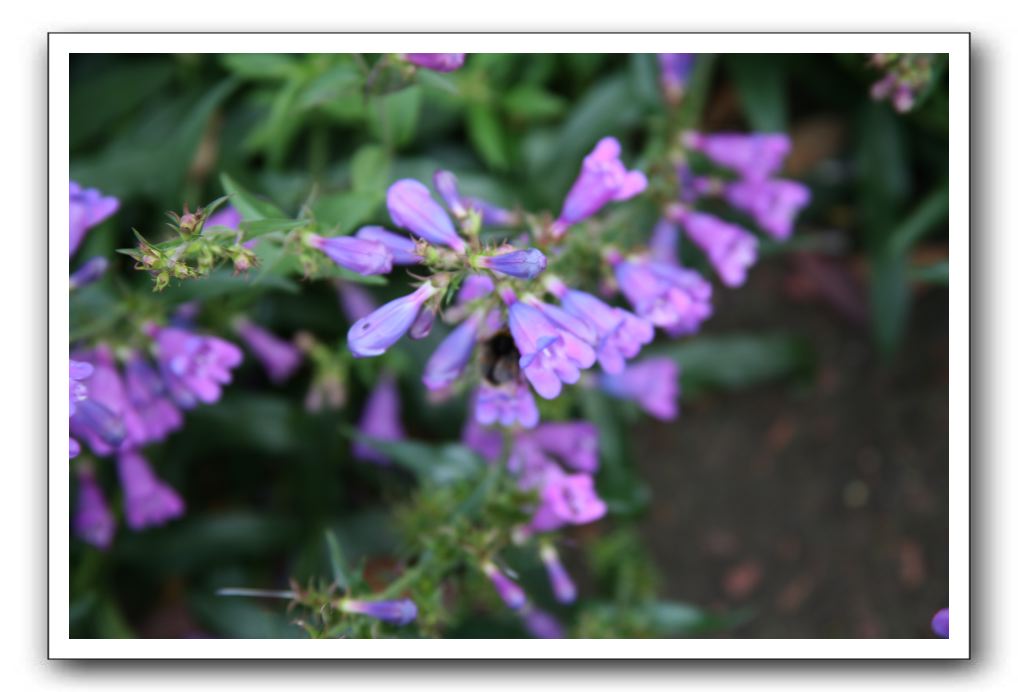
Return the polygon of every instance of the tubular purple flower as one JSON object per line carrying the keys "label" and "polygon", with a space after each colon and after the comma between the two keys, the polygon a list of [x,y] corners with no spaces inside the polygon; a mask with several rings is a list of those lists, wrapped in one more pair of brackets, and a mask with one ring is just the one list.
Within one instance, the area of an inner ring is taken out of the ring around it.
{"label": "tubular purple flower", "polygon": [[490,203],[484,200],[474,197],[467,197],[462,202],[470,209],[477,211],[481,216],[483,224],[496,227],[512,227],[520,224],[520,214],[515,211],[508,210]]}
{"label": "tubular purple flower", "polygon": [[426,338],[430,333],[433,327],[436,315],[434,308],[426,305],[421,310],[411,326],[408,334],[411,339],[418,340]]}
{"label": "tubular purple flower", "polygon": [[550,480],[541,490],[541,504],[533,517],[529,526],[532,531],[539,532],[554,530],[566,524],[586,524],[597,520],[604,516],[607,510],[605,503],[597,496],[592,477],[586,474],[562,474]]}
{"label": "tubular purple flower", "polygon": [[467,209],[463,202],[458,190],[458,182],[456,177],[452,172],[444,170],[437,170],[433,176],[433,183],[439,194],[455,217],[460,218],[465,217],[467,213]]}
{"label": "tubular purple flower", "polygon": [[661,218],[653,228],[648,247],[651,258],[656,261],[669,264],[678,264],[679,226],[667,218]]}
{"label": "tubular purple flower", "polygon": [[485,562],[481,567],[484,572],[491,581],[499,596],[508,607],[513,610],[517,610],[524,606],[526,602],[526,595],[520,586],[514,581],[503,573],[491,562]]}
{"label": "tubular purple flower", "polygon": [[458,292],[456,298],[457,304],[461,305],[488,295],[494,291],[494,283],[490,277],[482,274],[471,274],[464,279]]}
{"label": "tubular purple flower", "polygon": [[111,196],[104,196],[98,189],[84,189],[74,181],[69,181],[69,254],[73,255],[78,248],[88,230],[99,224],[117,211],[119,207],[119,200]]}
{"label": "tubular purple flower", "polygon": [[710,316],[712,310],[710,302],[712,292],[710,283],[693,270],[640,258],[621,261],[615,267],[615,275],[622,292],[633,306],[637,314],[654,324],[666,329],[675,336],[691,333],[699,329],[701,323]]}
{"label": "tubular purple flower", "polygon": [[549,544],[544,544],[540,550],[540,557],[546,569],[553,592],[557,601],[564,604],[575,602],[577,591],[575,585],[562,564],[554,547]]}
{"label": "tubular purple flower", "polygon": [[278,384],[288,379],[300,366],[302,359],[301,351],[291,342],[281,339],[262,327],[245,318],[238,318],[234,324],[234,329],[250,350],[262,364],[271,380]]}
{"label": "tubular purple flower", "polygon": [[683,95],[687,82],[695,64],[696,54],[681,53],[675,54],[668,54],[657,54],[660,73],[660,82],[666,101],[674,104],[679,102]]}
{"label": "tubular purple flower", "polygon": [[[365,437],[390,442],[405,439],[405,432],[400,419],[400,399],[397,381],[392,375],[384,374],[379,379],[365,402],[363,411],[358,424],[358,430]],[[355,440],[352,447],[354,457],[363,461],[387,464],[390,460],[388,456],[371,445],[370,441]]]}
{"label": "tubular purple flower", "polygon": [[162,376],[172,397],[178,405],[184,408],[191,408],[199,401],[207,404],[217,402],[221,396],[222,386],[232,382],[231,370],[242,362],[243,356],[241,349],[232,343],[217,337],[200,335],[181,328],[151,326],[148,331],[154,337],[156,356]]}
{"label": "tubular purple flower", "polygon": [[411,239],[379,226],[365,226],[357,231],[355,235],[359,239],[381,243],[388,250],[392,257],[392,264],[401,266],[418,264],[423,260],[416,252],[416,243]]}
{"label": "tubular purple flower", "polygon": [[457,233],[450,217],[432,197],[427,187],[418,181],[411,179],[402,179],[391,185],[387,194],[387,204],[390,215],[396,225],[434,244],[447,245],[460,254],[466,250],[466,245]]}
{"label": "tubular purple flower", "polygon": [[[572,422],[549,422],[538,427],[529,435],[543,451],[556,457],[565,465],[574,470],[586,473],[595,473],[599,466],[598,453],[598,434],[596,426],[586,421],[574,421]],[[628,369],[623,377],[628,377],[629,373]]]}
{"label": "tubular purple flower", "polygon": [[426,388],[432,391],[438,391],[447,388],[460,377],[470,360],[483,316],[480,311],[470,315],[441,342],[428,361],[424,369],[423,382]]}
{"label": "tubular purple flower", "polygon": [[415,320],[422,306],[438,290],[429,282],[424,283],[412,293],[387,303],[352,325],[347,337],[349,347],[354,357],[374,357],[382,354],[408,331]]}
{"label": "tubular purple flower", "polygon": [[79,455],[81,450],[80,443],[72,437],[69,437],[69,459],[75,458]]}
{"label": "tubular purple flower", "polygon": [[757,241],[754,236],[737,225],[731,224],[711,215],[697,212],[690,212],[684,216],[683,224],[689,239],[706,253],[712,265],[724,284],[730,287],[738,287],[745,283],[748,268],[757,261]]}
{"label": "tubular purple flower", "polygon": [[562,626],[556,618],[549,613],[533,608],[528,608],[523,614],[523,622],[527,631],[533,638],[546,639],[560,639],[565,638],[565,632]]}
{"label": "tubular purple flower", "polygon": [[336,265],[362,275],[377,275],[391,272],[393,264],[393,256],[385,244],[378,241],[349,236],[326,237],[310,234],[308,238],[308,244],[326,254]]}
{"label": "tubular purple flower", "polygon": [[567,313],[585,322],[595,332],[597,360],[605,372],[618,373],[625,369],[625,361],[638,355],[642,346],[653,341],[653,326],[645,320],[621,308],[610,306],[594,296],[585,292],[566,288],[561,282],[556,281],[549,284],[552,292],[559,296],[562,306]]}
{"label": "tubular purple flower", "polygon": [[91,363],[78,361],[69,358],[69,416],[74,416],[76,409],[76,403],[87,398],[88,391],[86,385],[80,381],[90,377],[94,373],[94,368]]}
{"label": "tubular purple flower", "polygon": [[477,264],[492,271],[515,278],[530,280],[541,274],[547,266],[547,259],[541,251],[533,248],[529,248],[492,256],[483,256],[478,258]]}
{"label": "tubular purple flower", "polygon": [[88,379],[87,397],[75,401],[75,412],[70,421],[71,430],[75,437],[85,442],[96,455],[106,456],[123,447],[145,443],[145,430],[143,422],[131,405],[122,380],[117,370],[112,353],[107,346],[101,345],[89,354],[75,356],[91,362],[94,371]]}
{"label": "tubular purple flower", "polygon": [[205,221],[204,227],[207,228],[215,226],[220,226],[232,229],[237,229],[243,220],[243,218],[239,211],[232,205],[228,205],[213,214]]}
{"label": "tubular purple flower", "polygon": [[654,357],[631,364],[622,375],[602,375],[599,380],[602,390],[614,397],[634,401],[647,413],[662,421],[674,420],[679,414],[678,400],[680,392],[680,368],[673,359],[665,357]]}
{"label": "tubular purple flower", "polygon": [[504,444],[503,435],[499,430],[483,426],[477,421],[474,415],[468,415],[461,436],[463,444],[491,463],[497,462],[501,456]]}
{"label": "tubular purple flower", "polygon": [[611,201],[624,201],[642,193],[647,185],[647,179],[641,171],[628,171],[620,160],[621,146],[614,137],[606,137],[598,142],[592,152],[585,157],[579,176],[567,195],[562,210],[553,230],[555,236],[560,237],[569,226],[590,217]]}
{"label": "tubular purple flower", "polygon": [[72,522],[73,533],[81,540],[102,550],[108,549],[112,542],[116,529],[116,520],[106,501],[104,494],[93,473],[87,466],[78,466],[78,488],[77,503]]}
{"label": "tubular purple flower", "polygon": [[944,608],[936,612],[931,621],[931,629],[936,636],[942,638],[949,638],[949,608]]}
{"label": "tubular purple flower", "polygon": [[[520,355],[519,365],[537,393],[545,399],[554,399],[560,394],[563,384],[575,384],[579,379],[585,353],[568,349],[562,332],[537,309],[521,301],[515,301],[509,307],[509,328]],[[578,339],[573,345],[584,345]]]}
{"label": "tubular purple flower", "polygon": [[534,399],[528,387],[523,382],[511,382],[496,387],[482,382],[478,388],[474,411],[475,420],[482,425],[491,425],[497,423],[506,427],[516,424],[528,429],[536,426],[539,420],[539,413]]}
{"label": "tubular purple flower", "polygon": [[791,150],[791,139],[784,133],[727,133],[705,134],[694,132],[687,132],[684,137],[684,142],[688,148],[701,152],[717,164],[733,170],[743,177],[750,180],[762,180],[776,173],[781,167],[785,158]]}
{"label": "tubular purple flower", "polygon": [[127,524],[132,530],[137,531],[154,526],[158,526],[183,515],[185,510],[184,503],[176,491],[156,477],[146,460],[135,451],[125,451],[117,456],[117,466],[124,497],[124,511]]}
{"label": "tubular purple flower", "polygon": [[348,598],[340,600],[339,609],[345,612],[363,615],[399,626],[404,626],[414,621],[417,616],[417,607],[411,599],[404,599],[380,601],[367,601]]}
{"label": "tubular purple flower", "polygon": [[786,240],[792,233],[796,216],[809,203],[811,196],[809,188],[795,181],[780,179],[761,181],[739,181],[727,184],[724,193],[726,200],[734,207],[752,216],[760,228],[776,239],[782,241]]}
{"label": "tubular purple flower", "polygon": [[437,53],[415,53],[413,54],[402,54],[403,59],[419,67],[441,72],[451,72],[457,70],[462,67],[465,62],[466,54],[464,53],[453,54]]}
{"label": "tubular purple flower", "polygon": [[356,283],[341,281],[337,281],[337,291],[341,307],[345,315],[350,322],[354,322],[368,315],[377,308],[377,304],[369,291]]}
{"label": "tubular purple flower", "polygon": [[108,267],[108,262],[106,258],[99,256],[90,259],[80,266],[69,278],[70,290],[81,288],[100,279],[105,273]]}
{"label": "tubular purple flower", "polygon": [[165,385],[159,375],[141,353],[135,351],[129,356],[124,369],[124,380],[128,398],[133,408],[141,420],[144,428],[144,442],[162,441],[170,433],[180,428],[183,423],[183,415],[170,399]]}

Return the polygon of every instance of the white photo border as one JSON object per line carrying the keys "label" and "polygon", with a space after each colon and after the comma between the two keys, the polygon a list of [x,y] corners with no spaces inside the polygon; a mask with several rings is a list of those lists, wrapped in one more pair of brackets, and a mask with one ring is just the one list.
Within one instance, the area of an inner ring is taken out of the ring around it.
{"label": "white photo border", "polygon": [[[51,659],[725,659],[968,659],[970,653],[970,35],[966,33],[479,33],[50,33],[49,38],[49,341],[48,654]],[[434,52],[452,49],[468,52],[570,52],[815,53],[945,53],[949,55],[949,236],[950,258],[949,323],[949,594],[951,635],[949,639],[699,639],[606,640],[132,640],[71,639],[69,635],[69,484],[66,455],[66,344],[69,330],[69,306],[66,277],[69,159],[69,56],[74,53],[281,53],[338,52]]]}

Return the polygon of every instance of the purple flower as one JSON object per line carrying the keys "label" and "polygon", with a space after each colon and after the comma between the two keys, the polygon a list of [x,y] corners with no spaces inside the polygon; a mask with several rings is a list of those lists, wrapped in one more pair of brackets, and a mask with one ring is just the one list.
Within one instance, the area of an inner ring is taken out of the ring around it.
{"label": "purple flower", "polygon": [[536,308],[524,302],[516,301],[509,306],[509,328],[520,355],[519,365],[537,393],[545,399],[554,399],[560,394],[563,384],[574,384],[579,380],[581,368],[589,367],[593,363],[588,358],[589,346],[585,352],[582,347],[587,345],[577,340],[567,344],[561,331]]}
{"label": "purple flower", "polygon": [[433,53],[417,53],[415,54],[402,54],[402,57],[407,61],[419,67],[441,72],[451,72],[457,70],[462,67],[465,61],[466,53],[455,54]]}
{"label": "purple flower", "polygon": [[366,316],[377,308],[377,304],[369,291],[356,283],[339,281],[337,285],[338,296],[340,300],[341,308],[349,321],[353,322]]}
{"label": "purple flower", "polygon": [[234,329],[251,351],[262,364],[271,380],[278,384],[289,378],[300,365],[302,358],[300,350],[290,342],[279,338],[267,330],[244,318],[238,318],[234,325]]}
{"label": "purple flower", "polygon": [[170,433],[180,428],[183,423],[183,415],[170,399],[167,389],[160,376],[140,352],[132,352],[125,365],[124,378],[128,400],[140,419],[144,429],[144,442],[161,441]]}
{"label": "purple flower", "polygon": [[355,235],[359,239],[381,243],[389,252],[392,258],[392,265],[412,265],[420,263],[422,259],[416,252],[416,243],[411,239],[388,230],[379,226],[367,226],[358,230]]}
{"label": "purple flower", "polygon": [[243,218],[238,210],[233,205],[228,205],[213,214],[205,221],[204,227],[222,226],[232,229],[237,229],[243,220]]}
{"label": "purple flower", "polygon": [[489,462],[497,462],[501,456],[504,442],[502,433],[498,429],[486,427],[478,423],[474,415],[468,415],[462,433],[462,441],[465,446],[474,451]]}
{"label": "purple flower", "polygon": [[435,188],[455,217],[460,218],[465,217],[467,213],[467,209],[459,193],[457,177],[451,172],[444,170],[437,170],[433,176],[433,183]]}
{"label": "purple flower", "polygon": [[69,278],[70,290],[78,289],[96,281],[102,277],[108,268],[108,262],[106,258],[99,256],[90,259],[81,265]]}
{"label": "purple flower", "polygon": [[123,445],[135,445],[145,442],[145,427],[131,405],[122,380],[116,368],[112,353],[104,344],[91,353],[75,356],[83,361],[89,361],[93,367],[92,375],[88,378],[87,397],[75,400],[74,413],[70,420],[70,428],[75,437],[87,443],[92,452],[100,456],[110,455]]}
{"label": "purple flower", "polygon": [[669,357],[654,357],[631,364],[621,375],[603,375],[599,380],[601,388],[607,393],[617,398],[635,401],[644,411],[660,420],[667,421],[675,419],[678,415],[678,399],[680,391],[679,375],[680,371],[678,364]]}
{"label": "purple flower", "polygon": [[387,205],[391,217],[398,226],[434,244],[445,245],[460,253],[466,251],[466,245],[457,233],[451,219],[444,209],[433,199],[427,187],[418,181],[411,179],[401,179],[389,187],[387,195]]}
{"label": "purple flower", "polygon": [[488,295],[494,291],[494,283],[490,277],[482,274],[471,274],[465,278],[457,294],[457,303],[461,305]]}
{"label": "purple flower", "polygon": [[345,612],[368,616],[394,625],[403,626],[413,622],[417,616],[417,607],[411,599],[404,599],[380,601],[368,601],[346,598],[340,601],[340,609]]}
{"label": "purple flower", "polygon": [[102,550],[106,549],[111,545],[116,529],[116,520],[106,501],[104,494],[93,473],[87,466],[80,466],[78,472],[78,492],[76,509],[72,521],[72,528],[75,535],[82,540]]}
{"label": "purple flower", "polygon": [[341,267],[362,275],[377,275],[392,272],[393,256],[383,243],[351,236],[323,237],[311,233],[308,237],[308,243],[325,254],[335,263]]}
{"label": "purple flower", "polygon": [[669,54],[657,54],[660,73],[660,83],[666,99],[670,103],[677,103],[681,98],[690,75],[695,64],[696,54],[681,53],[677,54]]}
{"label": "purple flower", "polygon": [[561,625],[555,617],[548,613],[534,608],[528,608],[523,614],[523,619],[524,625],[527,631],[533,638],[548,639],[560,639],[565,638],[565,633]]}
{"label": "purple flower", "polygon": [[349,348],[355,357],[371,357],[381,355],[407,332],[415,320],[422,306],[437,290],[430,282],[426,282],[412,293],[387,303],[352,325],[347,336]]}
{"label": "purple flower", "polygon": [[637,314],[676,336],[695,332],[703,321],[711,315],[711,284],[693,270],[640,258],[621,261],[615,267],[615,275],[622,292],[633,306]]}
{"label": "purple flower", "polygon": [[453,173],[443,170],[437,170],[432,178],[435,188],[455,217],[462,218],[466,216],[469,210],[479,213],[483,224],[503,227],[516,225],[519,221],[519,214],[502,208],[480,199],[471,197],[462,197],[459,192],[457,178]]}
{"label": "purple flower", "polygon": [[69,186],[69,251],[72,256],[76,251],[88,230],[102,222],[116,212],[119,207],[119,200],[111,196],[104,196],[98,189],[84,189],[74,181],[70,181]]}
{"label": "purple flower", "polygon": [[183,501],[175,490],[156,477],[146,460],[135,451],[124,451],[117,456],[117,466],[124,497],[124,509],[127,525],[133,530],[137,531],[149,527],[158,526],[183,515],[185,509]]}
{"label": "purple flower", "polygon": [[475,197],[468,197],[464,199],[464,203],[468,208],[480,213],[483,225],[498,227],[512,227],[520,224],[520,214],[515,211],[511,211]]}
{"label": "purple flower", "polygon": [[724,193],[727,201],[734,207],[749,214],[762,229],[778,240],[786,240],[792,233],[795,217],[809,203],[811,195],[808,187],[795,181],[780,179],[759,181],[737,181],[726,185]]}
{"label": "purple flower", "polygon": [[592,152],[585,157],[579,176],[566,197],[559,219],[555,222],[554,235],[561,236],[569,226],[590,217],[611,201],[625,201],[643,192],[647,185],[647,179],[641,171],[628,171],[620,160],[621,146],[616,138],[608,137],[599,141]]}
{"label": "purple flower", "polygon": [[426,305],[421,310],[409,329],[409,336],[411,339],[418,340],[426,338],[430,333],[433,327],[436,315],[435,309],[431,306]]}
{"label": "purple flower", "polygon": [[217,337],[200,335],[187,330],[173,327],[153,327],[148,328],[155,341],[156,357],[164,380],[171,395],[177,404],[185,408],[192,408],[198,401],[208,404],[218,401],[222,392],[222,386],[232,381],[231,370],[242,362],[243,356],[241,349],[232,343]]}
{"label": "purple flower", "polygon": [[668,264],[678,264],[679,229],[677,224],[671,220],[662,217],[653,228],[648,247],[651,258],[656,261]]}
{"label": "purple flower", "polygon": [[791,139],[784,133],[730,133],[704,134],[696,132],[687,132],[684,141],[688,148],[701,152],[717,164],[733,170],[743,177],[750,180],[762,180],[777,172],[781,167],[785,158],[791,149]]}
{"label": "purple flower", "polygon": [[931,621],[931,629],[936,636],[942,638],[949,638],[949,608],[944,608],[936,612]]}
{"label": "purple flower", "polygon": [[540,557],[545,566],[553,592],[557,601],[566,604],[574,602],[576,598],[577,592],[575,585],[559,559],[557,551],[549,544],[545,544],[540,551]]}
{"label": "purple flower", "polygon": [[526,595],[520,586],[514,581],[503,573],[491,562],[486,562],[482,565],[482,569],[491,581],[501,599],[510,609],[517,610],[524,606],[526,602]]}
{"label": "purple flower", "polygon": [[531,249],[518,250],[492,256],[485,256],[478,258],[477,264],[492,271],[515,278],[530,280],[538,276],[547,267],[547,259],[540,250],[529,248]]}
{"label": "purple flower", "polygon": [[736,225],[728,223],[712,215],[696,212],[690,212],[683,218],[683,225],[690,240],[704,251],[723,282],[730,287],[738,287],[745,283],[748,268],[754,264],[757,258],[757,240],[753,235]]}
{"label": "purple flower", "polygon": [[448,387],[460,377],[469,362],[472,355],[483,313],[478,312],[471,315],[449,334],[438,346],[426,364],[423,376],[423,382],[427,389],[434,391],[442,390]]}
{"label": "purple flower", "polygon": [[86,385],[80,381],[90,377],[94,371],[94,367],[89,362],[80,362],[69,358],[69,416],[73,416],[76,411],[76,402],[86,399],[88,391]]}
{"label": "purple flower", "polygon": [[[598,467],[598,429],[591,423],[584,421],[554,422],[546,423],[538,427],[528,435],[543,451],[556,457],[565,465],[574,470],[587,473],[594,473]],[[628,377],[629,369],[621,377]]]}
{"label": "purple flower", "polygon": [[80,443],[72,437],[69,437],[69,458],[71,459],[75,458],[79,455],[81,450]]}
{"label": "purple flower", "polygon": [[530,529],[539,532],[554,530],[566,524],[586,524],[600,519],[607,512],[607,505],[597,496],[592,477],[586,474],[561,474],[553,477],[541,488],[541,504],[531,520]]}
{"label": "purple flower", "polygon": [[507,427],[517,423],[524,428],[534,428],[539,420],[539,413],[534,399],[528,387],[521,382],[514,381],[496,387],[482,381],[478,388],[474,411],[474,416],[477,422],[483,425],[499,424]]}
{"label": "purple flower", "polygon": [[[393,376],[386,374],[381,376],[366,400],[358,425],[359,433],[366,437],[383,441],[397,441],[405,438],[405,434],[400,418],[400,400],[397,382]],[[353,444],[353,454],[356,459],[386,464],[390,461],[389,457],[372,446],[370,441],[355,440]]]}
{"label": "purple flower", "polygon": [[562,306],[567,313],[585,322],[595,335],[597,360],[605,372],[614,373],[621,372],[625,367],[625,361],[638,355],[642,346],[653,341],[653,326],[645,320],[621,308],[610,306],[594,296],[582,291],[570,289],[557,280],[550,283],[549,287],[560,299]]}

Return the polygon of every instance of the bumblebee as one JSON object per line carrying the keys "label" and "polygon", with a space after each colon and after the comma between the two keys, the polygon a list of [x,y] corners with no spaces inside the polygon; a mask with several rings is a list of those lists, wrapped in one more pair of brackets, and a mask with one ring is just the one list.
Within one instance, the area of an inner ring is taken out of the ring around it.
{"label": "bumblebee", "polygon": [[490,385],[497,386],[518,380],[520,354],[508,329],[502,329],[486,341],[481,347],[479,360],[483,377]]}

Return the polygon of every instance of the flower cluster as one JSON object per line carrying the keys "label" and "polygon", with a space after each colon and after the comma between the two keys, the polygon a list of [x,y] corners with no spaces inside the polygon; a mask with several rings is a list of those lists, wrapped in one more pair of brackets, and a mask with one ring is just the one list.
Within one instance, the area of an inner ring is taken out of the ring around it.
{"label": "flower cluster", "polygon": [[874,68],[884,70],[884,76],[872,85],[870,92],[872,99],[876,101],[889,100],[897,112],[906,113],[912,110],[920,93],[926,89],[933,77],[933,65],[932,56],[927,54],[873,54],[870,61]]}

